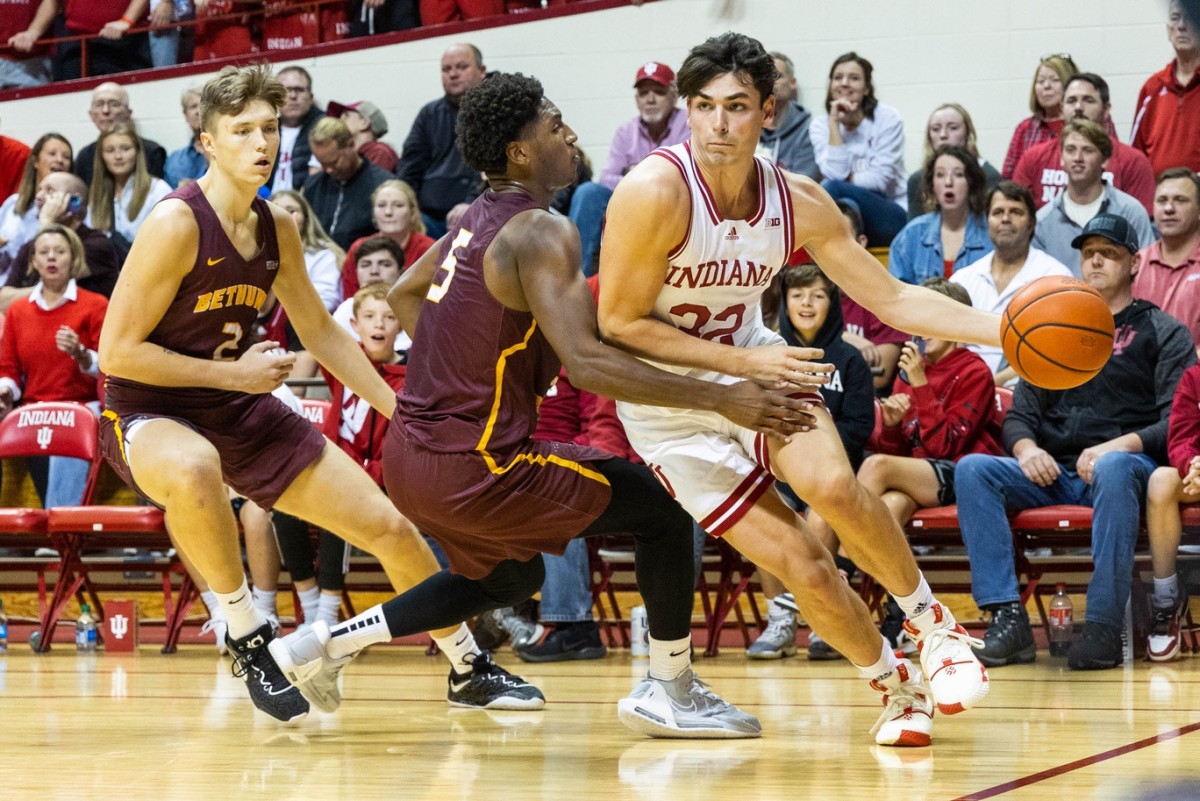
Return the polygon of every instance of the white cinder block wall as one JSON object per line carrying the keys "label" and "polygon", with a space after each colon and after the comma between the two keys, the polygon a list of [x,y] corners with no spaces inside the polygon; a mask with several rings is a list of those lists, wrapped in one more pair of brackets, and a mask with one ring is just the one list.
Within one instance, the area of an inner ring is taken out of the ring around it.
{"label": "white cinder block wall", "polygon": [[[852,48],[874,62],[877,97],[900,109],[906,124],[908,170],[920,164],[925,119],[940,102],[959,101],[973,113],[982,154],[999,168],[1015,123],[1029,114],[1026,100],[1038,58],[1047,53],[1070,52],[1082,69],[1099,73],[1111,84],[1115,124],[1123,141],[1127,141],[1138,90],[1145,78],[1172,59],[1165,28],[1167,0],[1010,0],[1001,4],[972,0],[734,0],[733,18],[715,15],[726,0],[662,0],[639,7],[628,6],[581,15],[298,61],[314,74],[317,102],[371,100],[384,110],[391,129],[386,139],[398,149],[419,106],[441,94],[437,61],[447,44],[469,40],[481,48],[488,68],[538,75],[575,130],[597,169],[602,165],[614,127],[634,113],[631,83],[638,66],[647,59],[665,60],[677,68],[691,45],[730,28],[760,38],[769,49],[785,51],[795,60],[803,105],[816,115],[823,113],[825,77],[835,56]],[[97,135],[87,116],[88,92],[0,103],[0,131],[29,143],[48,130],[63,132],[78,150]],[[178,96],[183,87],[204,82],[204,75],[130,85],[131,105],[142,132],[172,150],[186,143],[188,132],[179,113]]]}

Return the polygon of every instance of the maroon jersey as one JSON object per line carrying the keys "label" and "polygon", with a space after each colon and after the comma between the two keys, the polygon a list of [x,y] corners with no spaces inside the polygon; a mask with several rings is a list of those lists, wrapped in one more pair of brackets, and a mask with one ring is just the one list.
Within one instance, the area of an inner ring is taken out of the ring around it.
{"label": "maroon jersey", "polygon": [[[176,296],[146,341],[194,358],[232,361],[242,356],[252,343],[259,310],[263,307],[279,266],[279,251],[273,218],[267,202],[256,196],[253,207],[258,217],[260,246],[256,255],[248,260],[242,257],[224,231],[216,214],[196,182],[191,182],[166,197],[183,200],[193,212],[199,231],[199,241],[195,263],[180,285]],[[109,405],[119,409],[123,387],[137,387],[138,383],[116,376],[108,378]]]}
{"label": "maroon jersey", "polygon": [[488,190],[465,214],[453,240],[446,237],[408,357],[408,377],[399,398],[397,414],[412,440],[434,452],[479,452],[500,462],[515,448],[525,445],[537,426],[537,406],[557,376],[561,363],[530,313],[506,308],[493,297],[484,282],[483,255],[501,228],[516,215],[540,206],[524,193],[498,193]]}

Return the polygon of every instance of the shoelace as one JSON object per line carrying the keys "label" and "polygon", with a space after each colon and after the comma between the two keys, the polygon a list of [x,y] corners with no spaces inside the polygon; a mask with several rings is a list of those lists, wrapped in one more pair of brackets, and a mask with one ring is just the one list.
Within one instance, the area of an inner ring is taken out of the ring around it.
{"label": "shoelace", "polygon": [[869,732],[873,736],[888,721],[903,713],[909,707],[929,714],[931,706],[931,692],[924,680],[920,682],[903,682],[897,688],[884,692],[887,701],[882,712]]}
{"label": "shoelace", "polygon": [[209,618],[203,625],[199,633],[201,635],[215,632],[219,623],[223,623],[224,621],[213,618]]}
{"label": "shoelace", "polygon": [[767,626],[762,635],[763,638],[786,639],[789,633],[790,633],[794,639],[795,633],[792,627],[792,622],[793,618],[789,617],[785,618],[769,618]]}
{"label": "shoelace", "polygon": [[960,641],[969,647],[984,648],[983,640],[971,636],[962,631],[954,630],[947,628],[938,628],[928,633],[921,643],[924,654],[940,645],[940,641],[944,639],[952,639]]}

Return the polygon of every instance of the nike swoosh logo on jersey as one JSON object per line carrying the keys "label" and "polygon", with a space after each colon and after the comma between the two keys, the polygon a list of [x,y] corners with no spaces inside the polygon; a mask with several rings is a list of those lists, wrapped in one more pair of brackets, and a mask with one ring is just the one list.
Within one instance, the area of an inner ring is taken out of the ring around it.
{"label": "nike swoosh logo on jersey", "polygon": [[214,259],[210,257],[207,260],[207,265],[211,267],[216,265],[225,260],[225,257]]}

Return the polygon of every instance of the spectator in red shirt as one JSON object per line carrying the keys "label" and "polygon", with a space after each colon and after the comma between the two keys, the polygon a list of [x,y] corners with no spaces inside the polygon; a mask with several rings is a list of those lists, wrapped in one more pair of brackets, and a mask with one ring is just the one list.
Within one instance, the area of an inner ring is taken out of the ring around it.
{"label": "spectator in red shirt", "polygon": [[[150,68],[152,64],[148,36],[145,32],[126,34],[132,28],[145,27],[148,23],[148,0],[66,0],[57,36],[94,36],[87,40],[87,65],[81,63],[82,46],[79,40],[59,44],[55,64],[55,80],[77,79],[83,75],[94,76]],[[43,0],[52,3],[56,0]]]}
{"label": "spectator in red shirt", "polygon": [[1156,174],[1172,167],[1185,166],[1194,171],[1200,171],[1200,94],[1200,35],[1194,22],[1189,20],[1180,0],[1172,0],[1169,7],[1168,35],[1176,56],[1164,69],[1150,77],[1143,86],[1138,97],[1131,144],[1148,156]]}
{"label": "spectator in red shirt", "polygon": [[1154,220],[1162,238],[1138,252],[1139,266],[1133,281],[1134,296],[1151,302],[1186,325],[1200,354],[1200,295],[1196,283],[1200,278],[1200,178],[1186,166],[1167,169],[1159,176],[1154,205]]}
{"label": "spectator in red shirt", "polygon": [[55,0],[8,0],[4,3],[5,11],[0,17],[0,43],[6,43],[14,52],[0,52],[0,89],[32,87],[49,83],[51,78],[48,50],[44,45],[35,47],[35,42],[42,37],[50,25],[57,10]]}
{"label": "spectator in red shirt", "polygon": [[[1031,147],[1021,158],[1015,168],[1013,180],[1029,189],[1038,209],[1052,201],[1064,190],[1067,184],[1067,175],[1062,166],[1059,140],[1055,139]],[[1121,142],[1109,131],[1114,152],[1105,164],[1105,181],[1141,202],[1149,214],[1153,214],[1154,174],[1149,161],[1143,153]],[[1093,73],[1078,73],[1067,80],[1064,97],[1064,116],[1069,119],[1087,119],[1102,125],[1111,126],[1111,105],[1108,83],[1101,77]]]}
{"label": "spectator in red shirt", "polygon": [[399,158],[394,148],[379,140],[388,133],[388,124],[381,110],[374,104],[368,101],[360,101],[346,104],[330,102],[325,113],[330,117],[340,118],[351,132],[360,155],[390,173],[395,173]]}
{"label": "spectator in red shirt", "polygon": [[505,14],[504,0],[419,0],[420,19],[423,25],[431,25]]}
{"label": "spectator in red shirt", "polygon": [[21,182],[27,161],[32,149],[24,143],[10,137],[0,135],[0,190],[5,198],[17,192]]}
{"label": "spectator in red shirt", "polygon": [[[106,298],[77,287],[75,280],[87,270],[82,244],[73,230],[55,224],[44,228],[32,242],[33,250],[32,268],[41,279],[28,300],[13,304],[8,311],[4,335],[0,340],[0,417],[20,402],[69,401],[90,404],[98,415],[98,359],[96,351],[107,306]],[[31,458],[27,463],[44,506],[77,505],[82,498],[88,470],[88,461],[53,456],[50,460]]]}

